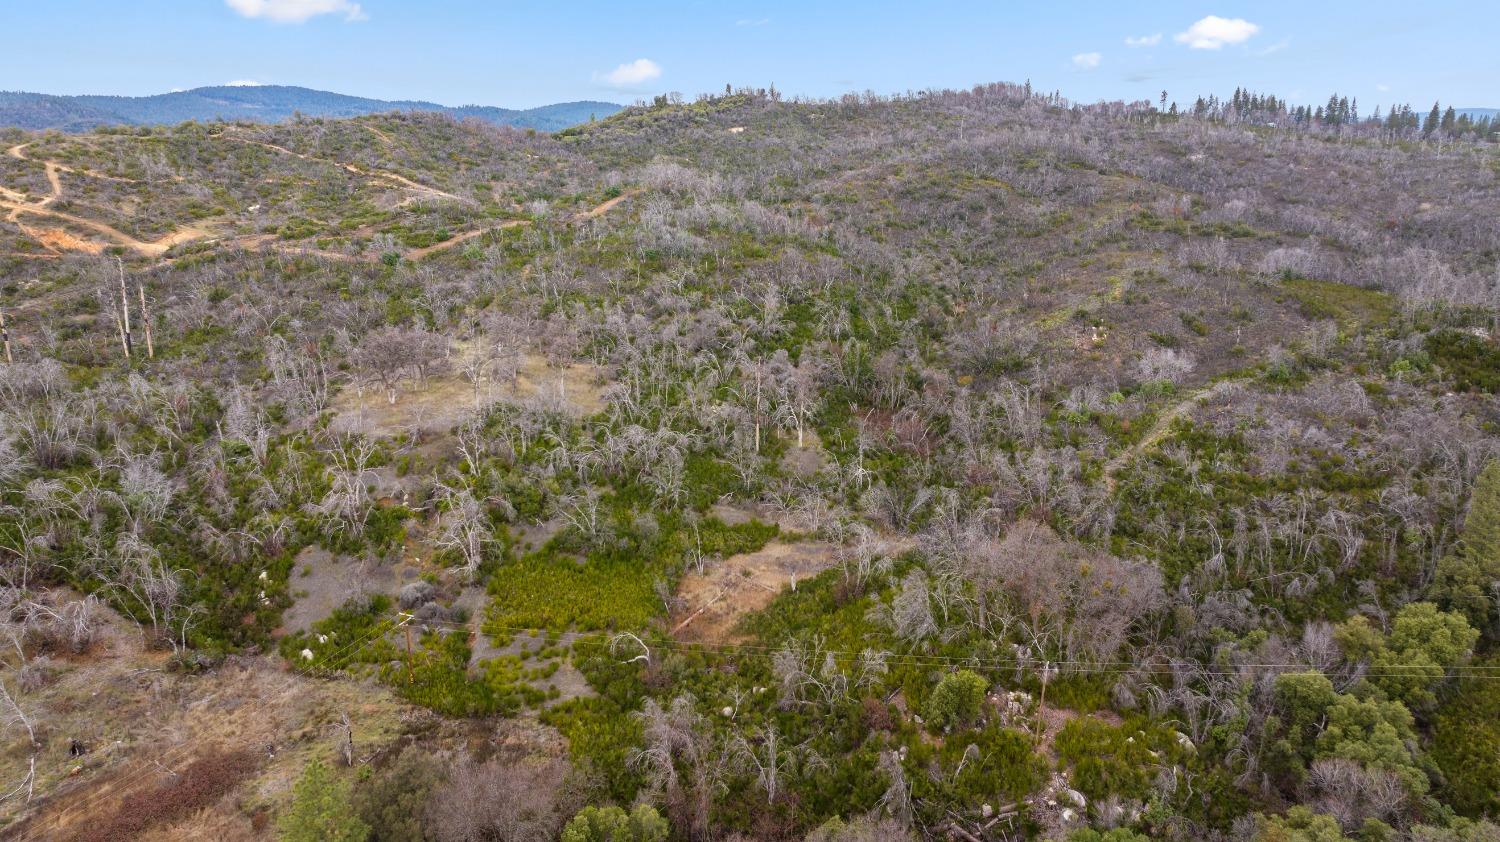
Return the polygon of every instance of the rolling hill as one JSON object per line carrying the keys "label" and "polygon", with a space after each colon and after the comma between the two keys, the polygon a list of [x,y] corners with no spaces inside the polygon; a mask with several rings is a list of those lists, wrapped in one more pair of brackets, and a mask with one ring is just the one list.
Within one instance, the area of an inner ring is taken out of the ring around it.
{"label": "rolling hill", "polygon": [[1500,800],[1500,298],[1496,297],[1500,148],[1486,132],[1305,121],[1235,100],[1175,114],[1144,103],[1078,105],[1020,84],[795,102],[755,89],[639,107],[551,134],[419,111],[66,133],[0,130],[0,711],[0,791],[33,794],[0,800],[0,839],[300,840],[318,803],[362,840],[600,839],[596,825],[634,823],[636,841],[1497,842]]}
{"label": "rolling hill", "polygon": [[269,123],[283,122],[298,114],[314,117],[351,117],[390,111],[440,112],[460,117],[476,117],[495,124],[556,131],[620,111],[618,104],[596,101],[560,103],[522,110],[474,105],[452,107],[425,101],[394,101],[364,98],[299,87],[269,86],[215,86],[142,97],[82,95],[62,96],[25,92],[0,92],[0,125],[19,128],[81,131],[104,125],[168,125],[191,120],[250,120]]}

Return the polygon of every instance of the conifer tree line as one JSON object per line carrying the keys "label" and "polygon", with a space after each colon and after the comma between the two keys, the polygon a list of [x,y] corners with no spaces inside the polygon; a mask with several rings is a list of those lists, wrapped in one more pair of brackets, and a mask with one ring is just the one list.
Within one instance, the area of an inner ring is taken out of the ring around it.
{"label": "conifer tree line", "polygon": [[[1322,105],[1290,105],[1286,99],[1237,87],[1229,100],[1223,100],[1215,95],[1197,97],[1191,110],[1193,117],[1224,122],[1317,129],[1349,130],[1361,133],[1377,133],[1392,138],[1462,139],[1484,141],[1500,141],[1500,122],[1488,116],[1475,116],[1436,101],[1425,115],[1410,104],[1394,104],[1384,111],[1378,106],[1370,113],[1362,115],[1357,98],[1335,93]],[[1180,113],[1174,101],[1168,109],[1166,94],[1163,90],[1160,111],[1173,115]]]}

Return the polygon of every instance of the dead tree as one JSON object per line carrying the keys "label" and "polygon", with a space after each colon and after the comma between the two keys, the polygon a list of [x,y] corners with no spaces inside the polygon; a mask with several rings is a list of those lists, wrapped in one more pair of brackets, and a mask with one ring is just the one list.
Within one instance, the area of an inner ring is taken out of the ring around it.
{"label": "dead tree", "polygon": [[120,333],[124,354],[128,360],[132,355],[133,344],[129,312],[129,303],[126,279],[122,261],[117,257],[117,264],[119,272],[120,306],[121,307],[117,322]]}
{"label": "dead tree", "polygon": [[346,712],[341,712],[341,721],[340,726],[343,733],[343,738],[340,743],[340,753],[346,767],[353,767],[355,758],[354,743],[352,724]]}
{"label": "dead tree", "polygon": [[143,283],[137,283],[137,287],[140,309],[140,313],[148,357],[148,359],[154,359],[154,346],[150,315],[147,306]]}
{"label": "dead tree", "polygon": [[9,364],[14,362],[10,337],[3,310],[3,308],[0,308],[0,340],[3,340],[3,345],[6,362]]}
{"label": "dead tree", "polygon": [[24,792],[26,801],[30,801],[32,796],[36,779],[36,761],[41,749],[41,745],[37,738],[33,718],[25,713],[4,683],[0,681],[0,728],[7,730],[12,726],[18,726],[26,732],[27,740],[30,750],[26,773],[14,788],[0,796],[1,803]]}

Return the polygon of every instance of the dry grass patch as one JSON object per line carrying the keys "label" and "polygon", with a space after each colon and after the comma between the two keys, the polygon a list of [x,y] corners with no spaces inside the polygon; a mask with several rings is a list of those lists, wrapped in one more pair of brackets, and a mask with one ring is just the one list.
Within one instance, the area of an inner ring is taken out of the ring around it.
{"label": "dry grass patch", "polygon": [[[332,408],[336,415],[330,427],[335,431],[390,437],[412,431],[433,434],[445,433],[473,414],[476,408],[475,387],[457,374],[447,374],[429,378],[425,385],[413,384],[399,391],[393,403],[379,387],[346,387],[333,399]],[[520,366],[514,383],[481,383],[478,403],[533,398],[554,401],[565,411],[577,417],[592,415],[604,408],[604,377],[595,366],[579,363],[559,367],[551,365],[541,355],[527,355]]]}
{"label": "dry grass patch", "polygon": [[672,617],[673,634],[679,639],[707,643],[738,642],[744,638],[734,630],[745,615],[764,609],[784,589],[811,578],[836,563],[836,547],[826,542],[788,543],[773,541],[758,551],[733,556],[698,573],[690,573],[682,578],[677,594],[679,607]]}

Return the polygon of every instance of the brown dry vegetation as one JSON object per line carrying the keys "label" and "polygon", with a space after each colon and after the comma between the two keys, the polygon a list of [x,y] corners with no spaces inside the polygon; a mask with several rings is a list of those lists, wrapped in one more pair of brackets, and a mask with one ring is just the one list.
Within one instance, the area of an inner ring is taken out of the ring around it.
{"label": "brown dry vegetation", "polygon": [[775,540],[756,552],[735,555],[709,565],[701,572],[690,572],[681,579],[677,593],[677,607],[670,620],[673,635],[679,639],[713,644],[741,642],[747,638],[735,628],[742,618],[767,606],[783,590],[794,589],[796,582],[808,580],[836,564],[837,547],[826,543],[812,542],[790,544]]}
{"label": "brown dry vegetation", "polygon": [[[436,376],[398,388],[394,403],[381,388],[364,385],[346,387],[334,399],[331,406],[335,414],[331,427],[337,431],[387,437],[415,431],[432,434],[445,434],[465,419],[476,415],[475,390],[473,383],[456,374]],[[498,399],[521,400],[531,398],[563,407],[571,414],[582,417],[598,412],[603,406],[604,377],[596,367],[578,362],[557,368],[540,355],[527,355],[518,369],[516,380],[507,383],[482,382],[479,388],[481,405],[488,405]],[[454,356],[460,358],[467,352],[460,342]]]}
{"label": "brown dry vegetation", "polygon": [[[1152,839],[1236,841],[1294,802],[1337,813],[1345,832],[1375,836],[1483,811],[1483,763],[1457,760],[1438,723],[1486,733],[1467,681],[1497,650],[1484,523],[1500,487],[1496,268],[1500,166],[1487,138],[1428,138],[1402,128],[1277,125],[1241,109],[1174,115],[1137,102],[1078,107],[1020,85],[800,103],[754,91],[651,105],[550,137],[414,115],[56,134],[0,132],[0,255],[0,293],[17,363],[0,367],[0,573],[8,700],[0,776],[7,790],[37,761],[34,798],[0,804],[14,834],[269,839],[310,759],[333,760],[347,714],[359,770],[336,769],[369,821],[438,839],[550,838],[580,804],[650,802],[672,821],[674,839],[801,839],[828,820],[872,813],[928,837],[996,838],[986,806],[1016,804],[1016,832],[1128,826]],[[1003,721],[973,697],[1045,688],[1046,704]],[[1076,784],[1090,800],[1064,828],[1055,794]],[[1329,724],[1352,713],[1383,720],[1366,735]],[[1283,691],[1288,672],[1307,681],[1306,711]],[[122,264],[134,344],[123,353]]]}

